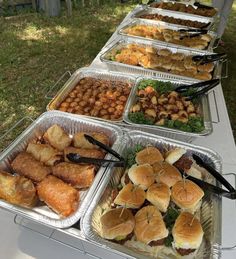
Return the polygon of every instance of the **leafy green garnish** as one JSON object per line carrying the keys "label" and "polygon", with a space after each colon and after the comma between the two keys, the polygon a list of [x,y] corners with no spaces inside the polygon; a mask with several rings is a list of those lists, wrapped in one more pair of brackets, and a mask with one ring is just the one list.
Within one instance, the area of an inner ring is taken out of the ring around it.
{"label": "leafy green garnish", "polygon": [[149,118],[147,118],[143,112],[137,112],[133,113],[129,113],[128,116],[129,120],[135,123],[139,124],[143,124],[152,125],[154,124],[154,120],[153,120]]}
{"label": "leafy green garnish", "polygon": [[168,92],[173,91],[175,87],[173,85],[171,82],[163,82],[150,79],[146,79],[148,80],[143,80],[139,83],[138,88],[139,90],[144,89],[148,86],[150,86],[154,88],[158,93],[162,94]]}
{"label": "leafy green garnish", "polygon": [[133,164],[137,163],[135,161],[136,154],[145,148],[143,147],[145,146],[143,146],[139,144],[135,145],[135,147],[131,148],[128,149],[127,152],[126,162],[129,169]]}
{"label": "leafy green garnish", "polygon": [[172,229],[176,220],[180,213],[175,208],[169,207],[164,217],[164,221],[169,231],[169,235],[168,236],[165,240],[165,246],[171,246],[172,240],[173,242],[173,237],[171,233],[172,231]]}

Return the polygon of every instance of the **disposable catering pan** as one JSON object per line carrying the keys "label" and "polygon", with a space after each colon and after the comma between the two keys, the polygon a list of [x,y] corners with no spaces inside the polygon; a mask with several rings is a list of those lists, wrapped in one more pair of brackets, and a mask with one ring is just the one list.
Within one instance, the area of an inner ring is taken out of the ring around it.
{"label": "disposable catering pan", "polygon": [[[32,140],[41,135],[51,126],[55,124],[59,125],[67,132],[71,135],[77,132],[102,132],[110,138],[111,145],[114,150],[117,150],[118,146],[122,141],[123,133],[119,128],[113,125],[78,116],[74,116],[67,113],[56,111],[44,112],[40,117],[39,117],[4,151],[0,155],[0,169],[11,172],[10,164],[18,153],[26,149],[28,143]],[[33,220],[52,227],[65,228],[73,225],[79,220],[82,214],[87,208],[91,200],[91,197],[94,193],[96,188],[106,169],[105,167],[100,167],[90,188],[86,191],[80,191],[80,201],[79,206],[76,212],[70,216],[65,218],[60,218],[57,214],[53,212],[45,205],[41,203],[36,204],[35,208],[29,209],[11,204],[3,200],[0,200],[0,207],[29,219]],[[110,157],[107,154],[106,158]]]}
{"label": "disposable catering pan", "polygon": [[131,93],[130,98],[126,107],[124,118],[124,121],[130,125],[134,125],[138,127],[143,130],[147,129],[160,130],[160,131],[165,130],[166,132],[166,136],[175,139],[180,139],[175,137],[181,134],[187,138],[187,136],[190,138],[194,138],[211,134],[213,130],[213,127],[211,119],[211,114],[209,104],[209,100],[208,95],[204,95],[199,99],[200,109],[200,113],[203,118],[204,124],[204,130],[201,132],[197,133],[185,132],[177,129],[173,129],[162,126],[153,125],[137,124],[133,122],[129,119],[129,113],[131,108],[135,103],[137,99],[136,93],[140,82],[146,79],[150,79],[162,82],[170,82],[177,87],[181,85],[188,84],[189,84],[189,82],[181,81],[177,81],[164,79],[153,77],[154,78],[146,77],[141,77],[137,79],[135,87],[133,88]]}
{"label": "disposable catering pan", "polygon": [[[135,83],[135,79],[136,78],[131,75],[124,75],[124,73],[119,73],[89,68],[82,68],[75,71],[75,72],[69,79],[61,89],[49,103],[47,106],[47,110],[55,110],[59,109],[60,104],[68,97],[69,93],[73,90],[80,80],[84,78],[85,77],[89,77],[98,79],[116,81],[120,81],[126,83],[127,83],[131,86],[131,90]],[[111,121],[112,120],[103,119],[99,117],[94,117],[94,118],[105,121],[110,122],[122,122],[123,118],[123,114],[119,119]],[[128,101],[129,97],[126,102],[126,106]],[[124,106],[124,110],[125,112],[125,108]]]}
{"label": "disposable catering pan", "polygon": [[[198,18],[205,17],[209,18],[216,19],[217,13],[213,16],[205,16],[197,14],[195,14],[184,12],[171,10],[159,8],[154,7],[152,6],[156,3],[168,2],[172,3],[176,3],[176,1],[168,1],[170,0],[166,1],[159,0],[152,3],[147,6],[147,7],[152,9],[167,10],[172,13],[179,13],[186,16],[187,17],[194,17]],[[179,1],[181,2],[177,2],[183,4],[186,6],[190,6],[190,5],[196,8],[197,8],[197,7],[190,3],[186,3]]]}
{"label": "disposable catering pan", "polygon": [[[150,258],[150,256],[145,253],[132,250],[125,246],[104,239],[98,234],[101,234],[100,218],[104,210],[109,209],[112,202],[112,191],[120,182],[123,171],[120,169],[111,169],[113,170],[107,171],[88,209],[81,219],[81,229],[86,238],[92,242],[110,251],[125,257],[130,256],[134,258]],[[195,258],[202,259],[213,259],[220,258],[220,251],[219,246],[221,242],[221,207],[222,201],[220,197],[205,193],[200,211],[200,220],[203,228],[204,234],[203,242],[202,243]],[[206,162],[210,163],[216,170],[221,171],[222,166],[222,162],[218,154],[208,149],[177,141],[159,137],[155,135],[150,134],[139,131],[129,131],[126,139],[122,144],[120,151],[120,155],[126,156],[128,148],[133,147],[138,144],[144,145],[153,145],[160,148],[164,147],[166,151],[177,147],[185,148],[188,154],[194,153],[198,155]],[[159,258],[169,258],[173,259],[177,257],[171,253],[169,249],[165,252],[170,254],[164,254],[157,257]],[[215,181],[211,177],[207,177],[207,181],[214,184]]]}
{"label": "disposable catering pan", "polygon": [[[126,73],[143,75],[148,76],[157,76],[162,78],[169,79],[177,80],[202,81],[195,78],[178,75],[160,71],[158,68],[156,70],[152,69],[148,69],[138,66],[130,65],[111,60],[112,53],[119,52],[123,48],[130,44],[136,44],[142,47],[149,47],[158,49],[165,49],[169,50],[173,53],[182,53],[185,55],[199,55],[201,56],[211,54],[213,53],[204,51],[196,50],[189,50],[166,45],[165,47],[161,44],[154,43],[146,40],[135,39],[130,37],[126,37],[122,39],[118,37],[103,50],[100,55],[100,60],[105,63],[106,63],[109,69],[118,72],[122,72]],[[212,73],[212,79],[221,78],[228,75],[222,75],[223,68],[223,64],[227,64],[226,62],[216,61],[214,63],[214,70],[210,73]],[[227,67],[224,69],[227,71]]]}
{"label": "disposable catering pan", "polygon": [[[167,24],[167,23],[150,20],[133,19],[135,20],[131,20],[131,22],[122,27],[117,33],[123,36],[127,36],[136,38],[141,39],[145,39],[150,41],[154,43],[166,45],[171,46],[178,48],[182,48],[188,50],[196,49],[198,48],[184,46],[184,45],[177,44],[165,41],[166,40],[158,40],[147,36],[145,37],[133,35],[126,32],[127,29],[139,25],[150,26],[155,28],[168,29],[175,31],[176,31],[180,30],[179,26],[175,26],[174,24]],[[213,52],[213,48],[217,47],[217,45],[215,45],[217,37],[217,34],[212,31],[208,31],[207,35],[208,33],[212,38],[207,47],[200,50],[205,50],[208,52]],[[195,37],[191,39],[194,41]],[[188,34],[191,35],[191,32]]]}
{"label": "disposable catering pan", "polygon": [[[186,21],[195,22],[193,21],[202,23],[202,26],[206,25],[205,29],[210,29],[214,24],[214,19],[209,17],[197,16],[188,15],[178,12],[173,12],[166,10],[154,8],[144,8],[140,10],[137,10],[139,11],[133,13],[131,17],[133,19],[135,18],[143,20],[151,20],[149,19],[143,18],[140,16],[145,15],[154,14],[163,16],[167,19],[168,17],[176,19],[178,19],[188,22]],[[176,26],[180,28],[200,28],[199,26],[195,27],[187,25],[177,24],[179,23],[174,23],[175,27]],[[162,21],[163,24],[173,24],[173,23],[166,22]],[[159,22],[161,21],[153,20],[151,21],[156,22],[154,21]]]}

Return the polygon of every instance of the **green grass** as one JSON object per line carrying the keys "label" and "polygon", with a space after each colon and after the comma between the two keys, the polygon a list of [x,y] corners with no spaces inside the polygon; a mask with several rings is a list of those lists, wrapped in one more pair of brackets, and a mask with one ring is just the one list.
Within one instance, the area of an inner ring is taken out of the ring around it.
{"label": "green grass", "polygon": [[[9,17],[0,17],[0,135],[4,133],[8,128],[21,118],[25,116],[37,117],[44,111],[48,101],[44,97],[50,88],[63,73],[68,70],[73,71],[81,67],[89,65],[115,30],[124,17],[135,5],[131,3],[121,4],[118,2],[110,1],[110,3],[97,6],[96,5],[78,9],[73,11],[73,17],[67,17],[65,14],[56,18],[48,18],[41,14],[33,13],[25,13]],[[236,106],[234,100],[236,67],[234,63],[236,60],[236,52],[235,48],[236,40],[236,29],[234,25],[236,21],[236,4],[235,4],[230,17],[229,25],[224,35],[225,47],[218,50],[227,52],[230,60],[229,65],[229,78],[223,81],[224,92],[234,133],[236,134]],[[10,140],[16,136],[13,133],[8,139]]]}

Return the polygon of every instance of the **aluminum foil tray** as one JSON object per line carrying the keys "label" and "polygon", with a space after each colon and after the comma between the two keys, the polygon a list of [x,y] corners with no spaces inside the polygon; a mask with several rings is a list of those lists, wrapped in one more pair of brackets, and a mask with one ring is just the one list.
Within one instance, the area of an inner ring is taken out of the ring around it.
{"label": "aluminum foil tray", "polygon": [[[102,132],[110,137],[111,145],[114,150],[117,150],[118,146],[121,142],[123,137],[123,132],[117,127],[113,125],[78,116],[74,116],[67,113],[56,111],[44,112],[39,118],[38,118],[0,155],[0,169],[8,171],[11,171],[10,165],[11,161],[15,158],[18,153],[26,149],[27,144],[38,136],[41,136],[48,128],[54,124],[58,124],[67,132],[71,135],[77,132],[83,131],[88,132]],[[59,228],[65,228],[73,225],[79,220],[82,214],[87,208],[98,184],[102,177],[106,169],[106,168],[101,167],[98,171],[91,187],[86,191],[80,191],[80,201],[78,209],[74,214],[66,218],[61,218],[44,204],[39,203],[33,209],[29,209],[14,205],[0,199],[0,207],[19,215],[46,225]]]}
{"label": "aluminum foil tray", "polygon": [[[131,20],[131,22],[122,27],[117,33],[123,36],[133,37],[134,38],[147,40],[154,43],[161,44],[165,46],[171,46],[177,48],[182,48],[190,51],[193,49],[197,50],[195,49],[197,48],[186,47],[188,46],[179,45],[172,43],[149,38],[148,37],[144,37],[132,35],[126,33],[125,30],[131,27],[138,25],[143,25],[157,27],[157,28],[160,27],[164,29],[170,29],[176,31],[180,29],[179,26],[175,26],[174,24],[170,24],[163,22],[154,21],[150,20],[134,19],[135,20]],[[208,33],[212,38],[206,49],[202,50],[198,50],[200,51],[204,51],[205,50],[208,52],[213,52],[213,49],[217,38],[217,34],[216,33],[212,31],[208,31]]]}
{"label": "aluminum foil tray", "polygon": [[[172,10],[167,10],[171,13],[179,13],[187,17],[193,17],[200,18],[205,17],[209,18],[216,19],[217,15],[217,12],[214,16],[210,17],[194,14],[183,12],[176,11]],[[162,10],[166,10],[168,9],[164,9],[152,7],[151,3],[150,5],[147,6],[147,8],[154,9]],[[172,0],[164,1],[159,0],[155,2],[169,2],[176,3],[176,1],[170,1]],[[182,1],[177,2],[180,3],[184,4],[188,6],[188,5],[192,5],[193,7],[193,4],[189,3],[189,4],[183,1],[181,2]]]}
{"label": "aluminum foil tray", "polygon": [[[171,11],[162,9],[154,8],[144,8],[140,10],[139,10],[132,15],[131,18],[137,18],[143,20],[150,20],[148,19],[140,18],[141,15],[150,14],[158,14],[164,16],[172,17],[178,19],[187,20],[196,21],[208,24],[209,23],[208,27],[205,29],[208,29],[214,25],[215,19],[208,17],[207,17],[192,15],[188,14],[187,16],[185,13]],[[180,28],[189,28],[189,26],[180,25],[178,24],[173,24],[176,26]],[[155,21],[158,22],[160,21]]]}
{"label": "aluminum foil tray", "polygon": [[[135,82],[135,77],[134,77],[130,75],[124,75],[124,73],[110,72],[110,71],[94,69],[90,68],[82,68],[75,71],[75,72],[70,78],[56,95],[49,103],[46,108],[48,111],[51,110],[56,110],[60,107],[59,106],[67,96],[74,88],[82,78],[87,77],[92,77],[94,78],[107,80],[118,81],[126,82],[134,86]],[[83,115],[83,117],[86,117],[95,118],[102,121],[113,122],[122,122],[123,118],[123,116],[118,120],[113,121],[109,120],[101,119],[103,118],[87,116]],[[125,105],[127,105],[129,98],[128,99]],[[124,106],[124,112],[125,110],[126,106],[125,108]]]}
{"label": "aluminum foil tray", "polygon": [[[101,52],[100,56],[100,60],[105,63],[106,63],[109,69],[118,72],[122,72],[132,74],[138,74],[144,76],[154,76],[166,79],[175,80],[189,80],[197,82],[202,81],[194,78],[172,74],[167,72],[163,72],[158,70],[148,69],[142,67],[125,64],[110,60],[109,56],[112,51],[117,51],[121,49],[129,44],[138,44],[144,47],[151,47],[159,49],[163,48],[168,49],[174,53],[182,53],[186,55],[203,55],[212,54],[211,52],[195,50],[191,49],[191,50],[184,49],[179,47],[165,46],[145,40],[136,39],[129,37],[125,37],[123,40],[118,37]],[[212,79],[221,78],[222,66],[222,62],[217,61],[213,63],[215,63],[215,67],[212,73]]]}
{"label": "aluminum foil tray", "polygon": [[[118,254],[127,258],[127,255],[136,258],[153,258],[146,254],[132,250],[126,246],[120,245],[104,239],[99,234],[101,230],[100,225],[100,218],[104,209],[110,208],[111,202],[112,202],[111,193],[114,187],[118,185],[123,172],[122,169],[113,169],[106,172],[93,199],[88,209],[81,220],[81,229],[84,236],[90,241],[110,251]],[[200,211],[200,219],[204,232],[204,238],[201,246],[195,258],[202,259],[215,259],[220,258],[220,251],[219,246],[221,242],[221,198],[209,194],[205,194]],[[133,147],[137,144],[148,145],[153,145],[160,148],[164,148],[167,150],[178,147],[187,149],[187,154],[194,153],[198,155],[205,161],[209,163],[219,171],[221,171],[222,165],[220,157],[214,152],[208,149],[160,137],[139,131],[129,131],[126,139],[120,148],[120,154],[125,156],[127,152],[127,148]],[[157,258],[167,259],[165,258],[173,259],[177,257],[172,255],[164,255]],[[214,184],[215,181],[209,176],[205,180]]]}
{"label": "aluminum foil tray", "polygon": [[170,134],[166,136],[175,139],[179,139],[177,135],[183,135],[185,141],[192,137],[195,138],[201,136],[205,136],[211,134],[213,130],[213,125],[212,125],[210,109],[208,95],[203,95],[200,101],[200,112],[203,118],[205,128],[203,132],[197,133],[186,132],[175,129],[168,128],[166,127],[141,124],[136,124],[129,120],[128,116],[130,109],[137,99],[136,93],[138,85],[142,80],[149,79],[165,82],[170,82],[175,85],[177,86],[182,85],[189,84],[189,82],[181,81],[174,81],[157,78],[143,77],[141,77],[137,79],[135,87],[133,88],[130,96],[131,96],[127,105],[125,112],[124,121],[129,124],[131,125],[135,125],[140,127],[140,129],[146,129],[161,130],[166,129],[164,130]]}

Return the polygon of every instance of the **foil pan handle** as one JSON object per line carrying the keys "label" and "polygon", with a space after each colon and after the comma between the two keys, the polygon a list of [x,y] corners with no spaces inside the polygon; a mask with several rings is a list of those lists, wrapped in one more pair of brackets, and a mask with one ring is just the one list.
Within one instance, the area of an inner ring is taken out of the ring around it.
{"label": "foil pan handle", "polygon": [[56,94],[55,91],[59,91],[58,90],[61,84],[59,86],[59,84],[63,79],[64,83],[66,80],[65,78],[67,75],[68,79],[72,76],[70,75],[72,75],[70,71],[66,71],[57,81],[49,90],[46,94],[45,97],[47,99],[52,99],[55,95]]}
{"label": "foil pan handle", "polygon": [[214,103],[214,107],[216,116],[216,120],[212,120],[212,123],[216,124],[220,122],[220,118],[218,105],[216,94],[214,89],[212,92],[213,98],[213,102],[211,103]]}
{"label": "foil pan handle", "polygon": [[221,79],[224,79],[228,77],[228,60],[226,59],[222,61],[221,64]]}
{"label": "foil pan handle", "polygon": [[27,127],[30,124],[34,121],[31,117],[25,116],[27,117],[24,117],[17,122],[1,136],[0,137],[0,153],[16,138],[16,136],[20,135]]}

